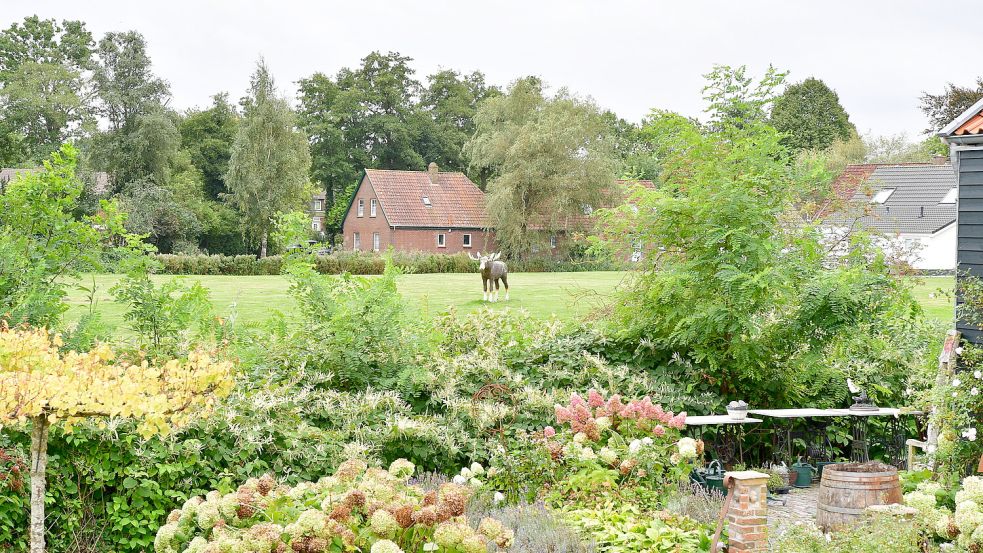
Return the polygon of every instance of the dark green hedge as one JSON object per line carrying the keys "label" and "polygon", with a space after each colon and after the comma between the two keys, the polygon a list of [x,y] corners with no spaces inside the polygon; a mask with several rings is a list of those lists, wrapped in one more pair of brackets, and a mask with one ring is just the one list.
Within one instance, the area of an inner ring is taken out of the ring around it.
{"label": "dark green hedge", "polygon": [[[154,256],[162,265],[161,274],[200,275],[280,275],[283,268],[283,257],[275,256],[259,259],[251,255],[226,256],[222,255],[197,255],[159,254]],[[476,271],[478,265],[465,254],[400,253],[400,251],[389,254],[396,265],[407,268],[411,273],[468,273]],[[385,267],[385,257],[379,254],[350,252],[342,252],[329,255],[317,256],[315,264],[317,271],[323,274],[335,274],[348,273],[358,275],[382,274]],[[566,272],[612,270],[621,270],[626,268],[625,264],[596,260],[559,260],[545,257],[520,261],[508,260],[510,272]]]}

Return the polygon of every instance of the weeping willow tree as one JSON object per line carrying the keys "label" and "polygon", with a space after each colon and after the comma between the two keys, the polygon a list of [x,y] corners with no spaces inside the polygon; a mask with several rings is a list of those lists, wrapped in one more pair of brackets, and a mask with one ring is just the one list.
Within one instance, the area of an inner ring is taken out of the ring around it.
{"label": "weeping willow tree", "polygon": [[617,169],[614,132],[595,104],[561,91],[551,98],[545,94],[539,79],[527,78],[515,82],[506,95],[489,99],[483,102],[476,115],[476,134],[464,148],[474,169],[494,173],[487,186],[490,223],[496,229],[496,241],[510,256],[521,256],[527,253],[540,241],[560,231],[569,230],[571,221],[582,220],[586,211],[609,204],[615,191],[614,182]]}
{"label": "weeping willow tree", "polygon": [[240,219],[244,235],[258,245],[260,258],[266,256],[269,237],[277,214],[300,209],[310,193],[309,175],[311,160],[307,137],[298,127],[297,118],[286,99],[277,96],[273,80],[265,63],[261,61],[252,77],[249,95],[244,99],[244,117],[235,139],[225,180],[229,191],[225,198],[243,215]]}

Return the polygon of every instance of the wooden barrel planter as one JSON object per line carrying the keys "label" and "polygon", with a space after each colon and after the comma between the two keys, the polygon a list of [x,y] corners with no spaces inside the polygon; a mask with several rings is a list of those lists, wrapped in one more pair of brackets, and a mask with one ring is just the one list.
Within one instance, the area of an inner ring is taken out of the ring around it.
{"label": "wooden barrel planter", "polygon": [[831,530],[851,524],[864,513],[865,508],[875,505],[899,504],[903,502],[903,497],[897,469],[892,466],[875,462],[867,463],[852,463],[829,465],[824,468],[819,491],[817,510],[817,525],[824,530]]}

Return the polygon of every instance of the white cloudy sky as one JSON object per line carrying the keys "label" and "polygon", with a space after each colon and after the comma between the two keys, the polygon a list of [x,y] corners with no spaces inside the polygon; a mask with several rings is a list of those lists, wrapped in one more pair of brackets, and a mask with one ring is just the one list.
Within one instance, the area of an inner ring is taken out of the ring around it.
{"label": "white cloudy sky", "polygon": [[157,73],[171,82],[174,108],[207,104],[212,93],[227,90],[238,99],[259,56],[266,57],[283,91],[293,94],[295,81],[316,71],[332,74],[342,67],[353,66],[370,50],[397,51],[414,59],[419,78],[439,68],[484,71],[490,82],[505,84],[519,75],[537,74],[554,86],[566,86],[629,119],[638,120],[655,106],[697,116],[704,107],[700,98],[703,76],[714,64],[747,65],[759,73],[770,63],[791,71],[790,80],[819,76],[838,92],[852,120],[862,132],[917,135],[927,125],[917,105],[921,91],[939,91],[948,80],[969,85],[983,70],[977,54],[980,45],[966,46],[983,15],[983,2],[944,3],[937,0],[686,0],[682,1],[560,0],[360,0],[341,2],[306,0],[246,1],[188,0],[3,0],[0,21],[3,28],[27,15],[84,20],[97,36],[107,31],[136,29],[146,36]]}

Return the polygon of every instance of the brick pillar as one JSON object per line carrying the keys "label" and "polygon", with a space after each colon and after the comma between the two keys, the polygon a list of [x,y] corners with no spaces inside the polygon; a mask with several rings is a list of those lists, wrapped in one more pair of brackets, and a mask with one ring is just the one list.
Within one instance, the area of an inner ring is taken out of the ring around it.
{"label": "brick pillar", "polygon": [[729,542],[728,553],[765,553],[768,549],[767,498],[767,485],[768,475],[754,471],[726,472],[726,479],[734,488],[732,501],[727,516]]}

